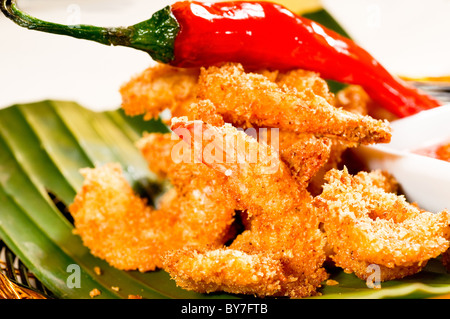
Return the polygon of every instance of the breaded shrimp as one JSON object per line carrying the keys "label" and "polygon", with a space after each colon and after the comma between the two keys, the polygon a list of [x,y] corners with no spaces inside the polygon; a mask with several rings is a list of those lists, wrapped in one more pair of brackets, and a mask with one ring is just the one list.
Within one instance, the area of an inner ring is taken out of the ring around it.
{"label": "breaded shrimp", "polygon": [[216,291],[223,291],[231,293],[253,294],[261,297],[273,295],[277,294],[281,290],[281,285],[286,279],[283,275],[283,266],[281,262],[273,256],[261,254],[249,254],[239,250],[233,249],[222,248],[213,250],[185,249],[170,251],[165,255],[166,270],[170,273],[179,286],[202,293],[208,293]]}
{"label": "breaded shrimp", "polygon": [[[337,138],[329,137],[317,137],[313,134],[298,134],[287,131],[279,131],[280,148],[280,155],[283,161],[287,163],[295,177],[299,178],[300,183],[309,182],[308,189],[314,196],[320,194],[324,180],[325,173],[331,169],[337,169],[342,161],[342,155],[346,149],[357,146],[357,144]],[[369,97],[361,87],[355,85],[351,85],[338,92],[336,97],[329,90],[327,83],[315,72],[299,69],[286,72],[280,72],[276,71],[268,72],[258,72],[277,84],[281,88],[295,92],[303,92],[310,89],[315,95],[325,98],[329,104],[360,115],[367,115],[368,105],[371,101]],[[314,157],[316,161],[312,160]]]}
{"label": "breaded shrimp", "polygon": [[[343,154],[348,149],[357,146],[357,144],[337,138],[331,138],[331,145],[328,160],[317,172],[311,180],[308,189],[314,196],[318,195],[322,192],[322,188],[324,181],[324,177],[327,172],[332,169],[337,169],[341,168],[343,160]],[[345,110],[363,116],[368,114],[369,105],[371,104],[371,100],[365,91],[360,86],[350,85],[337,93],[335,97],[329,96],[330,100],[334,98],[334,100],[329,103]]]}
{"label": "breaded shrimp", "polygon": [[188,114],[184,115],[190,120],[200,120],[211,125],[216,126],[221,126],[225,124],[223,117],[218,113],[216,108],[214,104],[209,100],[200,100],[195,103],[191,103],[187,108]]}
{"label": "breaded shrimp", "polygon": [[[344,150],[355,145],[355,143],[349,142],[331,137],[317,137],[313,134],[300,134],[298,143],[292,142],[289,147],[289,138],[280,135],[280,140],[285,139],[285,147],[280,141],[280,152],[283,160],[291,159],[287,161],[289,166],[296,176],[304,176],[304,180],[309,182],[308,189],[314,195],[320,193],[325,172],[332,168],[336,168],[341,161],[341,156]],[[333,93],[329,91],[328,85],[325,80],[320,77],[318,73],[311,71],[298,69],[282,73],[278,73],[274,82],[285,91],[288,89],[297,92],[311,91],[316,95],[324,98],[330,105],[334,105],[337,99]],[[308,164],[297,167],[296,163],[303,163],[298,159],[299,154],[306,154],[301,156],[306,156],[315,157],[316,161],[307,160]],[[353,103],[353,95],[348,99],[349,103]],[[290,157],[286,154],[295,154],[295,156]],[[295,138],[291,133],[291,139]],[[305,173],[305,167],[309,169]],[[299,94],[300,98],[303,95]]]}
{"label": "breaded shrimp", "polygon": [[208,99],[216,106],[218,113],[222,115],[226,122],[239,126],[277,127],[281,130],[287,130],[299,133],[310,133],[321,136],[331,136],[351,142],[365,144],[385,142],[389,142],[391,135],[389,126],[387,122],[376,120],[368,116],[362,116],[335,107],[329,104],[326,99],[316,94],[310,89],[294,92],[290,89],[284,90],[261,74],[251,73],[245,73],[241,65],[237,64],[227,64],[221,67],[202,68],[199,80],[198,95],[199,99]]}
{"label": "breaded shrimp", "polygon": [[368,94],[364,90],[361,86],[355,85],[350,85],[345,88],[339,91],[336,96],[333,104],[337,107],[343,108],[343,109],[356,114],[364,115],[368,115],[369,105],[371,100]]}
{"label": "breaded shrimp", "polygon": [[[192,109],[188,106],[198,100],[197,94],[200,69],[181,69],[161,64],[155,64],[122,86],[120,91],[123,99],[122,106],[126,114],[131,115],[145,114],[145,119],[157,118],[163,110],[170,109],[173,116],[190,116]],[[333,94],[329,91],[326,82],[315,73],[310,71],[299,69],[285,72],[261,70],[256,74],[248,73],[250,78],[254,75],[259,76],[276,86],[285,93],[293,95],[297,92],[299,97],[311,108],[311,102],[315,96],[325,98],[327,105],[316,101],[314,106],[328,108],[335,103],[340,107],[351,110],[358,108],[363,109],[366,95],[354,85],[340,93],[340,97],[335,99]],[[317,130],[316,135],[322,135],[325,133]],[[231,122],[235,125],[242,126],[242,123]],[[277,92],[273,92],[275,100]],[[293,107],[299,108],[294,102]],[[200,94],[199,99],[205,99]],[[238,64],[239,68],[243,71],[242,67]],[[247,122],[248,127],[252,123]]]}
{"label": "breaded shrimp", "polygon": [[279,131],[279,146],[280,158],[287,165],[291,172],[298,182],[300,187],[306,188],[311,181],[322,168],[329,160],[332,148],[332,139],[324,137],[316,137],[311,134],[299,134],[287,131]]}
{"label": "breaded shrimp", "polygon": [[446,211],[436,214],[424,211],[414,205],[407,203],[404,197],[391,192],[396,190],[397,185],[391,177],[378,171],[368,172],[360,172],[353,176],[345,170],[332,170],[328,172],[326,178],[328,182],[324,187],[323,193],[314,199],[326,232],[327,240],[333,250],[332,258],[337,266],[341,267],[347,272],[351,272],[365,280],[369,274],[367,270],[369,265],[374,264],[378,265],[381,271],[380,276],[381,281],[401,278],[415,273],[421,270],[430,258],[436,257],[446,250],[449,245],[447,232],[450,222],[450,214]]}
{"label": "breaded shrimp", "polygon": [[199,73],[199,69],[185,69],[172,67],[168,65],[159,63],[146,69],[140,74],[136,76],[126,83],[119,89],[122,97],[122,107],[126,115],[132,116],[144,114],[146,119],[157,118],[163,110],[169,109],[174,116],[181,116],[187,114],[186,109],[188,105],[196,100],[196,92]]}
{"label": "breaded shrimp", "polygon": [[[82,188],[69,208],[75,222],[75,232],[80,235],[85,245],[90,248],[93,254],[105,260],[117,268],[127,270],[137,269],[141,271],[153,270],[162,266],[162,255],[169,250],[182,248],[187,245],[198,247],[205,245],[213,247],[220,247],[233,236],[232,225],[236,205],[233,196],[221,187],[223,176],[201,163],[174,163],[169,150],[180,140],[170,140],[170,134],[156,134],[145,137],[139,144],[151,167],[163,178],[168,178],[174,186],[161,198],[158,209],[150,207],[145,200],[136,195],[123,176],[121,167],[117,164],[110,164],[100,167],[82,170],[85,180]],[[159,154],[159,150],[165,150]]]}
{"label": "breaded shrimp", "polygon": [[[281,131],[277,129],[269,128],[249,128],[245,131],[250,134],[249,130],[254,129],[252,135],[261,143],[265,143],[275,147],[284,163],[290,168],[291,172],[297,180],[302,186],[306,185],[328,160],[331,150],[332,140],[325,137],[316,137],[312,134],[300,134],[289,131]],[[189,108],[191,112],[187,119],[199,120],[214,126],[221,126],[225,123],[222,117],[218,114],[215,106],[208,100],[201,100],[197,103],[192,103]]]}
{"label": "breaded shrimp", "polygon": [[[225,191],[222,186],[224,177],[219,173],[205,165],[195,158],[195,153],[191,151],[190,147],[175,134],[171,133],[150,133],[143,136],[136,144],[138,148],[149,165],[149,169],[162,179],[166,179],[171,182],[178,191],[184,193],[186,188],[188,191],[198,185],[198,189],[202,193],[206,192],[206,196],[222,196],[223,200],[229,202],[218,205],[218,208],[223,207],[240,207],[231,194]],[[202,188],[202,182],[207,182],[208,187]],[[213,220],[216,219],[212,216]]]}
{"label": "breaded shrimp", "polygon": [[350,143],[335,138],[331,138],[330,146],[327,161],[320,167],[318,169],[310,180],[309,182],[308,189],[313,196],[317,196],[322,192],[322,188],[325,181],[324,177],[327,172],[332,169],[338,169],[343,161],[343,155],[346,150],[355,145],[349,144]]}
{"label": "breaded shrimp", "polygon": [[[238,250],[245,253],[244,258],[248,258],[248,254],[259,256],[252,265],[252,271],[265,268],[257,262],[271,258],[280,262],[283,267],[270,268],[269,273],[263,273],[261,279],[270,275],[271,278],[287,278],[280,281],[279,289],[272,291],[270,295],[279,296],[300,297],[309,296],[317,293],[316,289],[328,275],[322,265],[325,259],[323,248],[325,244],[324,234],[319,230],[319,221],[311,204],[312,198],[307,191],[299,186],[284,163],[280,161],[278,153],[269,146],[258,141],[228,124],[221,127],[215,127],[199,121],[188,122],[184,118],[172,120],[172,130],[190,144],[192,148],[214,149],[214,154],[225,153],[220,157],[230,159],[224,162],[215,161],[218,158],[202,151],[202,162],[227,177],[224,186],[237,195],[240,204],[251,218],[250,228],[242,233],[231,243],[230,247],[216,253],[226,258],[230,254],[227,249]],[[183,288],[204,290],[200,283],[189,285],[198,279],[199,274],[184,268],[179,272],[174,258],[165,261],[165,267]],[[222,290],[227,286],[226,291],[238,293],[245,293],[249,291],[249,284],[256,285],[248,277],[239,278],[229,287],[223,276],[212,279],[204,278],[202,282],[208,282],[207,291]],[[244,263],[236,262],[239,257],[233,256],[229,261],[229,268]],[[186,255],[182,255],[188,264],[196,261]],[[266,295],[266,290],[254,290],[253,294]],[[208,258],[208,253],[201,253],[194,258]],[[203,274],[212,274],[211,270],[205,270]],[[253,155],[257,160],[251,162]],[[249,271],[242,270],[246,275]]]}
{"label": "breaded shrimp", "polygon": [[286,87],[290,89],[294,89],[299,92],[302,92],[306,90],[311,90],[315,95],[323,97],[329,104],[334,105],[335,101],[335,97],[333,93],[329,91],[328,85],[325,80],[320,77],[318,73],[312,71],[300,69],[296,69],[283,73],[278,73],[278,75],[274,81],[279,87]]}

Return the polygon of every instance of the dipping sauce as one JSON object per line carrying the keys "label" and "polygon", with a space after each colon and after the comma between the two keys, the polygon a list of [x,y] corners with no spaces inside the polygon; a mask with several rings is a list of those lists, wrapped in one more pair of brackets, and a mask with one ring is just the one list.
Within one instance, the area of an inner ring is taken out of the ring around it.
{"label": "dipping sauce", "polygon": [[412,151],[417,154],[435,158],[438,159],[450,162],[450,141],[449,141],[441,143],[437,144],[436,144],[419,149]]}

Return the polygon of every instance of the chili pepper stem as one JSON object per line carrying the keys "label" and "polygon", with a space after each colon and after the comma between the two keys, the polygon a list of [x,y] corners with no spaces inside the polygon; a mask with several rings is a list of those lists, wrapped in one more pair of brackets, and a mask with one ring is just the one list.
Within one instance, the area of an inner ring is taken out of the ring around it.
{"label": "chili pepper stem", "polygon": [[72,37],[91,40],[107,45],[129,45],[127,30],[123,28],[105,28],[86,25],[65,25],[44,21],[33,17],[19,10],[14,2],[10,0],[4,0],[1,7],[5,15],[19,25],[28,29],[63,35],[67,35]]}
{"label": "chili pepper stem", "polygon": [[20,26],[28,29],[69,36],[80,39],[84,39],[94,41],[105,45],[126,46],[145,51],[154,59],[161,62],[166,63],[173,59],[173,43],[179,28],[178,23],[172,15],[169,6],[155,13],[150,19],[128,27],[101,27],[81,24],[77,25],[65,25],[41,20],[31,16],[23,12],[18,8],[15,0],[1,0],[0,7],[5,16]]}

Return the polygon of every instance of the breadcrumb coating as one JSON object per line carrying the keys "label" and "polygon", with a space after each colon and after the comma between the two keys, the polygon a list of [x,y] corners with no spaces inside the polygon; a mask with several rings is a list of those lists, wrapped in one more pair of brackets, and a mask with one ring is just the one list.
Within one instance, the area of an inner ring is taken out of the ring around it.
{"label": "breadcrumb coating", "polygon": [[299,134],[287,131],[281,131],[279,134],[279,147],[280,157],[283,162],[286,163],[291,172],[301,186],[299,187],[308,187],[309,183],[317,174],[329,161],[332,150],[332,139],[324,137],[316,137],[311,134]]}
{"label": "breadcrumb coating", "polygon": [[355,85],[349,85],[343,89],[338,92],[335,98],[334,105],[350,112],[357,114],[363,115],[367,115],[369,111],[371,100],[368,94],[364,90],[361,86]]}
{"label": "breadcrumb coating", "polygon": [[[316,294],[318,288],[328,275],[322,265],[326,257],[324,252],[325,238],[319,227],[319,222],[312,205],[312,198],[305,188],[301,188],[278,155],[269,145],[260,143],[254,138],[228,124],[221,127],[215,127],[199,121],[188,121],[183,118],[173,118],[172,123],[172,130],[177,133],[181,129],[184,134],[190,133],[190,137],[183,135],[182,138],[190,143],[191,147],[204,149],[207,145],[213,145],[216,152],[226,152],[221,158],[226,158],[231,153],[234,161],[216,162],[207,157],[202,158],[203,163],[227,176],[224,186],[235,193],[241,206],[251,218],[250,227],[232,242],[229,249],[238,250],[248,254],[270,257],[280,261],[282,266],[280,275],[289,279],[280,282],[281,288],[274,296],[304,297]],[[258,153],[258,160],[253,162],[247,160],[239,163],[238,159],[244,159],[246,150]],[[248,290],[245,286],[248,278],[242,278],[242,290],[237,284],[227,289],[236,293],[244,293]],[[213,280],[216,284],[215,290],[222,289],[224,284],[220,282],[220,277]],[[196,125],[201,128],[201,132],[212,132],[215,134],[194,134]],[[179,278],[176,268],[172,267],[168,270],[174,278]],[[235,145],[230,149],[223,149],[221,145]],[[265,292],[255,290],[255,294],[259,295]],[[183,285],[188,282],[185,277]],[[209,285],[208,290],[214,289]]]}
{"label": "breadcrumb coating", "polygon": [[[155,117],[163,110],[167,108],[173,110],[179,105],[179,112],[173,112],[172,116],[187,116],[191,120],[200,120],[216,126],[223,126],[224,118],[219,114],[215,105],[209,100],[202,100],[197,97],[200,70],[180,70],[164,65],[158,64],[146,70],[142,74],[126,84],[122,89],[123,107],[126,113],[133,115],[146,113],[148,117]],[[303,182],[312,181],[309,190],[314,194],[320,194],[325,172],[332,168],[338,168],[343,151],[349,147],[354,147],[358,143],[337,139],[332,137],[328,138],[317,136],[317,132],[305,134],[298,134],[284,129],[279,132],[281,144],[279,148],[282,158],[290,167],[296,176]],[[259,70],[254,73],[277,85],[279,89],[304,99],[307,91],[315,96],[322,97],[331,105],[335,104],[339,107],[353,112],[367,109],[367,105],[370,101],[367,94],[359,86],[349,86],[340,92],[336,97],[329,91],[327,83],[315,72],[298,69],[285,72],[263,70]],[[255,125],[251,123],[230,123],[236,126],[243,125],[244,128]],[[318,160],[305,165],[303,159],[313,160],[314,155]],[[142,98],[142,103],[132,99],[133,95]],[[331,150],[327,149],[330,138],[332,144]],[[292,139],[292,144],[281,142]],[[322,163],[328,155],[326,166]],[[269,126],[261,120],[260,125]],[[160,93],[163,88],[166,92]],[[298,141],[293,140],[298,137]]]}
{"label": "breadcrumb coating", "polygon": [[386,174],[379,171],[368,172],[360,172],[352,177],[346,169],[342,170],[331,170],[326,177],[327,183],[322,194],[314,199],[326,233],[327,239],[333,250],[332,258],[337,266],[341,267],[347,272],[352,272],[362,279],[366,279],[368,275],[367,268],[370,264],[375,264],[381,267],[381,280],[389,280],[403,277],[420,271],[426,264],[429,259],[438,256],[448,248],[448,228],[450,224],[450,214],[446,211],[435,214],[421,210],[415,205],[408,203],[404,197],[391,192],[397,189],[397,183],[392,183],[393,179]]}
{"label": "breadcrumb coating", "polygon": [[281,261],[274,258],[260,254],[250,254],[234,249],[222,248],[214,250],[203,250],[203,251],[188,249],[173,251],[167,253],[164,260],[165,268],[171,274],[177,285],[185,289],[192,290],[202,293],[208,293],[218,291],[222,291],[232,293],[253,294],[261,297],[276,295],[281,289],[281,282],[287,281],[283,274]]}
{"label": "breadcrumb coating", "polygon": [[[253,128],[255,136],[259,142],[268,144],[276,148],[282,161],[287,164],[291,172],[300,184],[307,185],[320,169],[329,161],[331,152],[332,140],[326,137],[317,137],[312,134],[301,134],[289,131],[274,130],[266,128]],[[208,100],[201,100],[197,103],[190,104],[190,114],[187,118],[193,120],[200,120],[205,123],[215,126],[223,126],[225,123],[221,115],[218,114],[216,108],[212,102]]]}
{"label": "breadcrumb coating", "polygon": [[300,69],[296,69],[283,73],[278,73],[276,78],[273,81],[280,87],[285,87],[296,90],[298,92],[302,92],[306,90],[311,90],[316,95],[324,98],[329,104],[334,105],[335,97],[333,93],[329,91],[328,85],[325,80],[320,77],[318,73],[312,71]]}
{"label": "breadcrumb coating", "polygon": [[190,168],[185,170],[186,174],[177,176],[179,181],[185,182],[179,187],[174,187],[161,198],[159,210],[150,207],[145,200],[136,195],[124,177],[120,165],[115,163],[110,163],[100,167],[82,169],[82,173],[85,178],[82,188],[77,194],[69,210],[75,221],[75,231],[94,255],[105,260],[118,269],[147,271],[162,267],[162,255],[168,250],[181,248],[188,244],[191,245],[220,247],[229,239],[230,229],[235,211],[233,201],[216,183],[221,180],[210,169],[203,165],[197,165],[198,169],[194,171]]}
{"label": "breadcrumb coating", "polygon": [[312,133],[316,135],[331,136],[351,142],[364,144],[389,142],[391,135],[388,122],[376,120],[368,116],[363,116],[346,111],[329,104],[326,99],[321,96],[314,94],[313,90],[309,89],[294,92],[290,89],[284,90],[264,76],[256,73],[245,73],[241,65],[235,64],[227,64],[221,67],[202,68],[199,79],[198,90],[198,98],[207,99],[213,103],[226,122],[239,126],[276,127],[283,130],[287,130],[299,133]]}
{"label": "breadcrumb coating", "polygon": [[186,116],[191,120],[200,120],[206,123],[210,124],[214,126],[221,126],[225,124],[223,117],[220,114],[219,115],[215,106],[211,101],[207,100],[200,100],[195,103],[191,103],[188,108],[188,114],[184,116]]}
{"label": "breadcrumb coating", "polygon": [[201,231],[203,235],[207,235],[207,231],[216,232],[206,236],[209,238],[204,241],[213,240],[213,245],[219,245],[226,242],[230,239],[235,236],[236,230],[232,224],[233,209],[239,206],[234,195],[222,187],[224,176],[199,161],[194,161],[195,154],[190,152],[190,148],[175,134],[171,133],[152,133],[150,134],[145,134],[136,144],[138,148],[147,162],[150,170],[154,172],[163,180],[169,181],[174,187],[178,194],[185,194],[193,192],[200,200],[200,204],[195,201],[188,203],[182,203],[183,196],[179,198],[180,203],[184,206],[179,209],[184,209],[184,213],[180,215],[189,218],[196,218],[195,213],[206,209],[206,205],[210,205],[208,215],[201,218],[198,223],[205,223],[209,226]]}
{"label": "breadcrumb coating", "polygon": [[144,114],[146,119],[154,118],[158,118],[160,113],[164,110],[169,109],[174,116],[181,116],[187,114],[186,109],[196,98],[197,81],[199,74],[199,69],[187,69],[177,68],[164,64],[159,63],[146,69],[140,74],[136,76],[126,83],[119,89],[122,97],[122,108],[126,114],[132,116]]}

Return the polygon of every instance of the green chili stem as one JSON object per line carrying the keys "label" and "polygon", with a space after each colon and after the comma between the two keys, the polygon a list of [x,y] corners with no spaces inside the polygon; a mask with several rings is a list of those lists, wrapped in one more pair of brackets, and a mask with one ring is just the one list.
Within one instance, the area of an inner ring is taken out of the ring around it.
{"label": "green chili stem", "polygon": [[65,25],[41,20],[31,16],[23,12],[18,8],[15,0],[1,0],[1,10],[4,15],[20,26],[31,30],[35,30],[50,33],[69,36],[76,38],[90,40],[106,45],[117,45],[130,47],[148,52],[155,60],[165,63],[170,62],[173,58],[173,52],[174,42],[179,29],[179,25],[168,7],[156,12],[150,19],[128,27],[100,27],[89,25],[80,24],[76,25]]}

